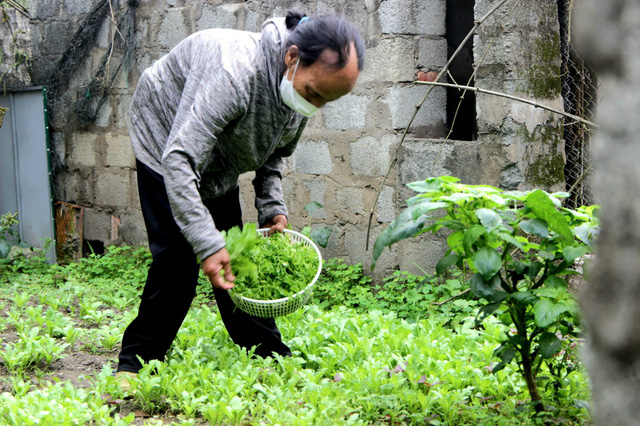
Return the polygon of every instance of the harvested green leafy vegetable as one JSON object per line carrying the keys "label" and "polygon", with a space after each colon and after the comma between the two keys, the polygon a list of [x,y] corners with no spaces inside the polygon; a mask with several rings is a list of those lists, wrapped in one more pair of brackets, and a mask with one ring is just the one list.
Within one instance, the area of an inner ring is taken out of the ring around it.
{"label": "harvested green leafy vegetable", "polygon": [[227,249],[230,254],[232,269],[236,279],[233,292],[252,299],[263,300],[273,300],[290,296],[302,290],[312,281],[318,268],[318,256],[313,248],[302,243],[292,240],[286,233],[276,233],[268,237],[262,237],[256,231],[255,224],[246,224],[241,231],[237,226],[224,233]]}

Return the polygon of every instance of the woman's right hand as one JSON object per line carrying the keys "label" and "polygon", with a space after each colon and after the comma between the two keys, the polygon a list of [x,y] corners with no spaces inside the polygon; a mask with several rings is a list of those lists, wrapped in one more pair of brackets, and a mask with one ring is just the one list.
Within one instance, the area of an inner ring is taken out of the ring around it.
{"label": "woman's right hand", "polygon": [[[210,281],[213,287],[218,289],[227,290],[234,287],[233,281],[236,279],[232,272],[230,258],[229,254],[226,248],[219,249],[219,251],[208,257],[202,262],[202,267],[203,271]],[[224,274],[220,274],[222,270]]]}

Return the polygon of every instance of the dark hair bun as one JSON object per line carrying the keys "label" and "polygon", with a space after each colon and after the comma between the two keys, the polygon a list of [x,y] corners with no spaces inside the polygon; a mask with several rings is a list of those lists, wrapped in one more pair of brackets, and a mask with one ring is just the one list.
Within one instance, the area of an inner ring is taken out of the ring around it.
{"label": "dark hair bun", "polygon": [[302,18],[306,16],[306,14],[305,14],[300,11],[296,9],[292,9],[287,12],[286,18],[285,16],[285,21],[287,28],[287,29],[291,30],[295,28],[299,23]]}
{"label": "dark hair bun", "polygon": [[346,65],[350,55],[352,45],[354,45],[358,59],[358,69],[362,70],[364,59],[364,43],[355,26],[343,16],[327,15],[315,15],[311,18],[306,19],[303,25],[298,25],[306,15],[295,9],[291,9],[287,14],[285,21],[290,33],[285,44],[286,51],[293,45],[297,46],[299,58],[303,66],[308,66],[318,61],[326,48],[339,54],[336,60],[329,63],[325,61],[324,65],[335,68],[342,68]]}

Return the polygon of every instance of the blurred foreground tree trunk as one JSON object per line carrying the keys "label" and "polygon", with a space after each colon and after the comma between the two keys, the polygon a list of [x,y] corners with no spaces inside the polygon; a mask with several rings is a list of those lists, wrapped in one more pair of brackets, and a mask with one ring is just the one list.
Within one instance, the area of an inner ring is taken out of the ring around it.
{"label": "blurred foreground tree trunk", "polygon": [[598,425],[638,425],[640,421],[640,2],[636,0],[581,0],[576,3],[574,23],[579,50],[596,70],[603,84],[599,91],[602,96],[598,109],[599,128],[594,145],[596,171],[596,199],[602,206],[601,218],[602,228],[596,251],[596,259],[589,269],[588,282],[581,297],[588,334],[588,346],[585,352],[585,360],[593,386],[593,411]]}

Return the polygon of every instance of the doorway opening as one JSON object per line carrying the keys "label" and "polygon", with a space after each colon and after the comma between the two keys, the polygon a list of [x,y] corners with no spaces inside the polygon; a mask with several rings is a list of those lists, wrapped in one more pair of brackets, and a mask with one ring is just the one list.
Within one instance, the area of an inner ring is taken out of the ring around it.
{"label": "doorway opening", "polygon": [[[475,92],[466,91],[455,88],[447,88],[447,121],[450,133],[449,138],[455,140],[471,141],[477,139],[476,102]],[[446,36],[448,48],[448,60],[452,56],[474,25],[474,12],[475,0],[447,0],[446,25]],[[473,74],[474,70],[473,65],[473,37],[466,44],[450,65],[449,70],[453,79],[450,83],[468,86],[474,86]]]}

